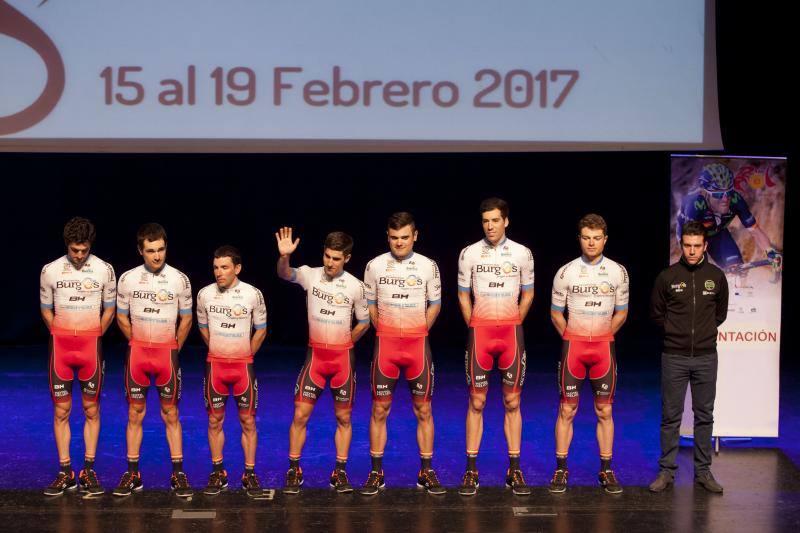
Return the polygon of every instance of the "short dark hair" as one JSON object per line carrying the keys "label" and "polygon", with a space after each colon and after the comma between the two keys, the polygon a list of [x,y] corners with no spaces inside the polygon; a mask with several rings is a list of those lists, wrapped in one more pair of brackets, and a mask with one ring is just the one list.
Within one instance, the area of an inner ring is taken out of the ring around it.
{"label": "short dark hair", "polygon": [[217,248],[214,252],[214,259],[218,258],[229,257],[234,265],[234,266],[242,264],[242,258],[240,253],[238,249],[233,246],[229,245],[224,245]]}
{"label": "short dark hair", "polygon": [[398,212],[391,215],[388,220],[387,225],[388,229],[398,230],[409,225],[412,226],[412,230],[416,230],[415,221],[413,215],[407,212]]}
{"label": "short dark hair", "polygon": [[95,239],[96,235],[95,227],[88,219],[81,217],[72,217],[66,224],[63,231],[63,235],[64,241],[67,246],[71,243],[81,243],[88,242],[91,247]]}
{"label": "short dark hair", "polygon": [[706,229],[701,222],[692,220],[690,220],[683,224],[681,231],[681,241],[683,236],[688,235],[692,235],[696,236],[699,235],[703,237],[704,243],[706,240]]}
{"label": "short dark hair", "polygon": [[509,207],[507,202],[500,198],[495,197],[491,197],[486,199],[481,202],[479,210],[481,214],[495,209],[499,210],[503,218],[508,218],[509,211]]}
{"label": "short dark hair", "polygon": [[600,229],[603,231],[604,235],[608,235],[607,225],[603,217],[593,213],[591,213],[586,215],[581,218],[578,224],[578,231],[579,235],[583,228],[592,229]]}
{"label": "short dark hair", "polygon": [[137,232],[137,245],[140,250],[143,249],[144,241],[156,241],[162,238],[166,246],[167,242],[167,236],[165,230],[159,223],[147,223],[141,226]]}
{"label": "short dark hair", "polygon": [[328,234],[324,242],[324,248],[342,252],[346,256],[350,256],[354,245],[352,237],[344,232],[336,231]]}

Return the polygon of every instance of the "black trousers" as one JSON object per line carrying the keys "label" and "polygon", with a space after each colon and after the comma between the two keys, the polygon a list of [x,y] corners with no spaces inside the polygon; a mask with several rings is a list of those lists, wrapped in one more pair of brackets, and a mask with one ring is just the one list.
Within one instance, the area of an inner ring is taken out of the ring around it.
{"label": "black trousers", "polygon": [[692,405],[694,417],[694,467],[695,475],[709,471],[712,460],[712,445],[713,411],[715,398],[718,361],[717,354],[694,356],[663,353],[662,357],[661,370],[662,417],[660,430],[661,454],[659,461],[660,469],[673,475],[677,469],[676,458],[679,446],[679,431],[684,408],[684,401],[687,384],[691,386]]}

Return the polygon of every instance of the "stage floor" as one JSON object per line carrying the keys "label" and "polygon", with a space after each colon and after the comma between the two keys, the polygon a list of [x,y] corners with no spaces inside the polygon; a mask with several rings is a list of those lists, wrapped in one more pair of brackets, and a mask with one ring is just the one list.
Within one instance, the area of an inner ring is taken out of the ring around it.
{"label": "stage floor", "polygon": [[[141,465],[146,491],[121,501],[108,495],[98,500],[82,500],[73,494],[49,500],[40,493],[56,474],[57,458],[52,435],[52,409],[47,388],[47,359],[44,347],[0,348],[2,389],[0,397],[6,413],[0,420],[0,529],[54,531],[107,531],[117,526],[133,531],[308,529],[320,527],[337,531],[369,528],[374,531],[692,531],[783,531],[800,529],[800,473],[795,465],[800,457],[800,387],[793,375],[782,377],[781,438],[723,442],[722,452],[714,458],[713,472],[726,489],[721,498],[692,486],[691,442],[681,450],[676,487],[668,493],[654,496],[645,489],[657,472],[660,401],[657,370],[632,353],[619,356],[620,377],[614,411],[616,430],[614,468],[626,491],[618,497],[602,493],[595,482],[598,465],[594,418],[590,403],[580,405],[569,462],[571,484],[566,495],[550,495],[545,488],[553,469],[553,428],[558,400],[555,379],[555,355],[528,350],[529,370],[523,394],[523,431],[522,466],[528,483],[535,487],[532,497],[516,497],[501,488],[507,463],[503,430],[499,379],[493,375],[484,425],[484,436],[478,463],[482,486],[476,498],[462,498],[453,490],[443,497],[428,496],[413,489],[419,464],[415,438],[415,423],[405,382],[400,382],[389,423],[389,440],[384,461],[388,490],[372,499],[354,495],[336,495],[325,489],[334,460],[332,398],[326,393],[313,414],[302,460],[307,489],[293,499],[276,492],[274,500],[253,502],[238,490],[212,499],[199,494],[190,502],[183,502],[168,493],[169,456],[155,393],[148,400]],[[265,487],[280,488],[287,465],[288,435],[295,377],[304,356],[303,349],[271,347],[256,363],[260,397],[258,416],[259,442],[256,469]],[[436,430],[434,466],[448,489],[458,486],[464,467],[464,422],[467,394],[463,373],[463,351],[435,352],[436,382],[433,405]],[[102,427],[96,468],[105,487],[114,487],[124,469],[126,408],[122,388],[122,346],[106,349],[106,374],[102,402]],[[210,467],[202,393],[203,352],[198,348],[187,348],[182,355],[184,387],[181,404],[186,472],[198,492],[205,483]],[[369,469],[368,423],[369,419],[368,351],[359,353],[357,397],[353,417],[353,441],[348,469],[353,485],[362,484]],[[234,409],[227,407],[225,462],[234,487],[243,461]],[[81,467],[83,450],[80,412],[73,412],[72,454],[75,470]]]}

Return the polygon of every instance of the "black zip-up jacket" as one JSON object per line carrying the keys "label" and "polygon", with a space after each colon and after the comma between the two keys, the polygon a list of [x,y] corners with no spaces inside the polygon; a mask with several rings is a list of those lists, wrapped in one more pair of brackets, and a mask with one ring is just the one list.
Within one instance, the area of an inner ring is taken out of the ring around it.
{"label": "black zip-up jacket", "polygon": [[728,284],[723,271],[709,262],[706,256],[696,265],[689,265],[682,256],[680,261],[663,270],[656,279],[651,298],[651,317],[656,324],[663,328],[664,333],[663,352],[690,356],[716,353],[717,327],[726,320],[728,305]]}

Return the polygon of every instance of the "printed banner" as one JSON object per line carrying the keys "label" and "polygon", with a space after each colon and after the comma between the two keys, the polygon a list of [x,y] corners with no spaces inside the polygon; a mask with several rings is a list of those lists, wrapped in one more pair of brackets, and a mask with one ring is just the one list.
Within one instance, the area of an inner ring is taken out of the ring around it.
{"label": "printed banner", "polygon": [[[681,253],[679,242],[680,226],[688,220],[700,221],[707,228],[708,258],[725,271],[729,286],[729,302],[727,320],[719,327],[718,338],[719,362],[713,436],[778,437],[781,300],[786,163],[786,158],[716,157],[673,155],[672,160],[672,202],[670,240],[670,263],[679,260]],[[693,419],[690,394],[688,390],[681,429],[683,435],[692,435]]]}

